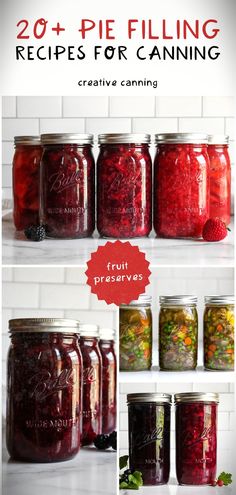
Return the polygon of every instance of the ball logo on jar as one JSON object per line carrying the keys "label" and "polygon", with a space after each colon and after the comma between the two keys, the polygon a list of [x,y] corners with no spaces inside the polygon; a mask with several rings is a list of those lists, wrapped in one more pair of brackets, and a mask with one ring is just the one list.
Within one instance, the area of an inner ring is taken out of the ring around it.
{"label": "ball logo on jar", "polygon": [[74,376],[74,369],[64,369],[59,375],[55,377],[49,371],[45,370],[38,373],[31,377],[28,382],[32,389],[30,393],[30,397],[36,399],[39,403],[49,396],[55,393],[64,389],[72,387],[75,383]]}
{"label": "ball logo on jar", "polygon": [[83,371],[83,382],[86,383],[91,383],[96,381],[96,372],[95,368],[91,367],[87,368],[86,367]]}
{"label": "ball logo on jar", "polygon": [[141,449],[147,445],[148,445],[156,441],[158,441],[163,440],[164,436],[164,431],[162,426],[158,426],[160,427],[155,428],[149,433],[143,433],[143,432],[137,435],[134,440],[134,445],[137,449]]}
{"label": "ball logo on jar", "polygon": [[104,192],[105,194],[110,193],[116,193],[123,189],[124,188],[130,187],[134,187],[136,184],[136,178],[135,174],[132,174],[128,176],[124,176],[120,171],[119,173],[115,175],[114,179],[112,179],[109,185]]}
{"label": "ball logo on jar", "polygon": [[50,190],[50,192],[53,192],[60,193],[66,189],[70,187],[72,187],[78,185],[81,181],[83,173],[81,170],[77,170],[68,175],[67,175],[63,172],[57,172],[51,175],[48,180],[50,185],[51,185]]}
{"label": "ball logo on jar", "polygon": [[202,431],[198,432],[195,431],[197,430],[191,431],[189,431],[184,434],[182,440],[184,448],[185,447],[191,447],[203,441],[209,440],[214,433],[214,429],[212,425],[208,427],[204,427]]}

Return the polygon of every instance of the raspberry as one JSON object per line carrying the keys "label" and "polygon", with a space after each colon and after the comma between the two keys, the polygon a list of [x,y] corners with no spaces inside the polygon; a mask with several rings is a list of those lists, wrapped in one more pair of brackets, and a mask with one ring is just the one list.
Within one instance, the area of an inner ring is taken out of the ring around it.
{"label": "raspberry", "polygon": [[24,232],[27,239],[37,242],[39,242],[45,239],[46,234],[44,226],[36,225],[32,225],[27,228]]}
{"label": "raspberry", "polygon": [[224,239],[227,235],[227,230],[225,223],[223,222],[218,218],[210,218],[212,219],[208,219],[203,228],[202,236],[205,241],[210,242],[216,242]]}
{"label": "raspberry", "polygon": [[221,487],[224,486],[224,481],[220,479],[218,479],[217,484],[217,485]]}

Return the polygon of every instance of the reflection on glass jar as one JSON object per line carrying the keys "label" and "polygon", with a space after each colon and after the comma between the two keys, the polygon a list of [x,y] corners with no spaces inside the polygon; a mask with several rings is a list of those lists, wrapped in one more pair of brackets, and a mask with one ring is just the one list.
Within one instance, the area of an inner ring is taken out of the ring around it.
{"label": "reflection on glass jar", "polygon": [[170,467],[170,418],[171,396],[167,394],[153,394],[141,393],[139,394],[130,394],[127,396],[129,425],[129,461],[130,469],[142,472],[144,485],[159,485],[168,483]]}
{"label": "reflection on glass jar", "polygon": [[83,446],[92,444],[96,436],[101,433],[102,423],[102,358],[98,344],[99,332],[98,327],[95,325],[79,324],[80,341],[80,345],[83,361],[83,404],[82,427],[82,444]]}
{"label": "reflection on glass jar", "polygon": [[209,217],[209,159],[207,151],[207,145],[208,139],[206,134],[162,134],[156,136],[157,150],[154,165],[154,226],[156,233],[159,237],[176,238],[201,238],[204,224]]}
{"label": "reflection on glass jar", "polygon": [[100,151],[97,163],[97,227],[100,235],[104,237],[125,238],[148,236],[152,227],[152,165],[149,151],[150,135],[144,134],[105,134],[99,135]]}
{"label": "reflection on glass jar", "polygon": [[212,370],[221,370],[225,371],[234,369],[234,296],[205,296],[205,303],[206,305],[204,315],[204,363],[205,369]]}
{"label": "reflection on glass jar", "polygon": [[116,428],[116,387],[117,375],[116,358],[114,338],[114,330],[107,328],[100,328],[99,335],[100,336],[99,347],[101,353],[102,359],[102,433],[107,434],[112,433]]}
{"label": "reflection on glass jar", "polygon": [[231,204],[231,168],[230,159],[228,151],[228,136],[220,135],[210,135],[208,138],[208,153],[210,161],[210,217],[219,217],[227,226],[230,222]]}
{"label": "reflection on glass jar", "polygon": [[80,238],[92,236],[95,226],[95,168],[92,150],[93,136],[89,134],[46,134],[41,136],[43,147],[43,151],[41,167],[41,210],[42,222],[46,227],[46,232],[49,237],[63,238]]}
{"label": "reflection on glass jar", "polygon": [[197,300],[196,296],[181,296],[176,295],[172,296],[161,296],[160,301],[161,307],[159,317],[159,364],[161,370],[173,371],[175,370],[182,371],[195,369],[197,365],[198,343],[198,318],[196,306]]}
{"label": "reflection on glass jar", "polygon": [[53,462],[66,460],[75,456],[79,450],[80,444],[80,428],[82,396],[82,359],[77,337],[78,323],[72,320],[37,318],[33,319],[10,320],[9,325],[11,337],[11,344],[8,356],[8,387],[7,410],[7,448],[12,459],[33,462]]}
{"label": "reflection on glass jar", "polygon": [[15,151],[13,159],[13,169],[12,173],[13,181],[13,198],[14,202],[13,213],[14,223],[17,230],[23,230],[32,225],[39,225],[39,204],[40,196],[39,192],[40,172],[40,163],[42,152],[40,137],[36,136],[17,136],[14,138],[15,146]]}
{"label": "reflection on glass jar", "polygon": [[127,371],[133,371],[150,370],[152,363],[152,322],[151,301],[151,297],[144,294],[142,294],[137,301],[131,301],[129,305],[121,305],[119,311],[119,332],[120,354],[120,370]]}
{"label": "reflection on glass jar", "polygon": [[216,477],[217,445],[217,407],[219,400],[217,394],[209,393],[183,393],[175,395],[176,411],[176,474],[179,485],[210,485],[215,481]]}

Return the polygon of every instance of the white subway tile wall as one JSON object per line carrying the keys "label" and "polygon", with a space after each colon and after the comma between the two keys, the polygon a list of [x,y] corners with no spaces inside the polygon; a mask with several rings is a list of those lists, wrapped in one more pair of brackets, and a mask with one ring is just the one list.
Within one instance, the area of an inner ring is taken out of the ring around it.
{"label": "white subway tile wall", "polygon": [[[144,384],[141,386],[141,384],[120,384],[120,411],[119,422],[120,432],[119,439],[120,455],[125,455],[128,451],[128,420],[126,400],[127,393],[144,392],[158,392],[174,394],[180,392],[189,392],[198,391],[219,393],[220,399],[218,413],[218,453],[217,472],[227,471],[236,474],[235,470],[234,447],[235,424],[234,395],[233,385],[228,383],[220,384],[213,384],[209,383],[199,384],[195,383],[183,384]],[[174,406],[172,406],[171,421],[171,476],[175,476],[175,419]]]}
{"label": "white subway tile wall", "polygon": [[[3,123],[2,127],[3,143],[3,198],[8,199],[12,197],[11,163],[14,150],[13,141],[15,134],[34,134],[52,132],[87,132],[94,133],[96,138],[98,133],[109,132],[148,132],[153,135],[159,132],[191,132],[230,133],[230,150],[232,165],[232,177],[234,178],[235,151],[233,144],[235,132],[233,114],[233,98],[224,96],[214,97],[187,96],[133,97],[88,97],[68,96],[62,97],[54,96],[48,97],[40,96],[13,96],[11,97],[3,97]],[[151,151],[153,156],[155,146],[152,145]],[[95,157],[99,147],[95,146]]]}

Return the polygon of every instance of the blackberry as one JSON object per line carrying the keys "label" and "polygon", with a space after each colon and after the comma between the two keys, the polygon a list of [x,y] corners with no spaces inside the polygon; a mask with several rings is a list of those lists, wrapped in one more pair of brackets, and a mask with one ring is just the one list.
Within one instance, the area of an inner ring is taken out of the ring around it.
{"label": "blackberry", "polygon": [[117,450],[117,433],[118,432],[114,431],[109,435],[109,439],[110,445],[111,446],[113,450]]}
{"label": "blackberry", "polygon": [[94,444],[97,449],[101,450],[105,450],[109,448],[110,446],[109,436],[105,434],[100,434],[99,436],[98,434],[94,440]]}
{"label": "blackberry", "polygon": [[37,242],[44,240],[46,235],[45,228],[44,226],[36,225],[32,225],[27,228],[26,228],[24,232],[27,239]]}
{"label": "blackberry", "polygon": [[128,476],[128,475],[132,474],[132,470],[130,469],[128,469],[124,471],[124,474]]}

